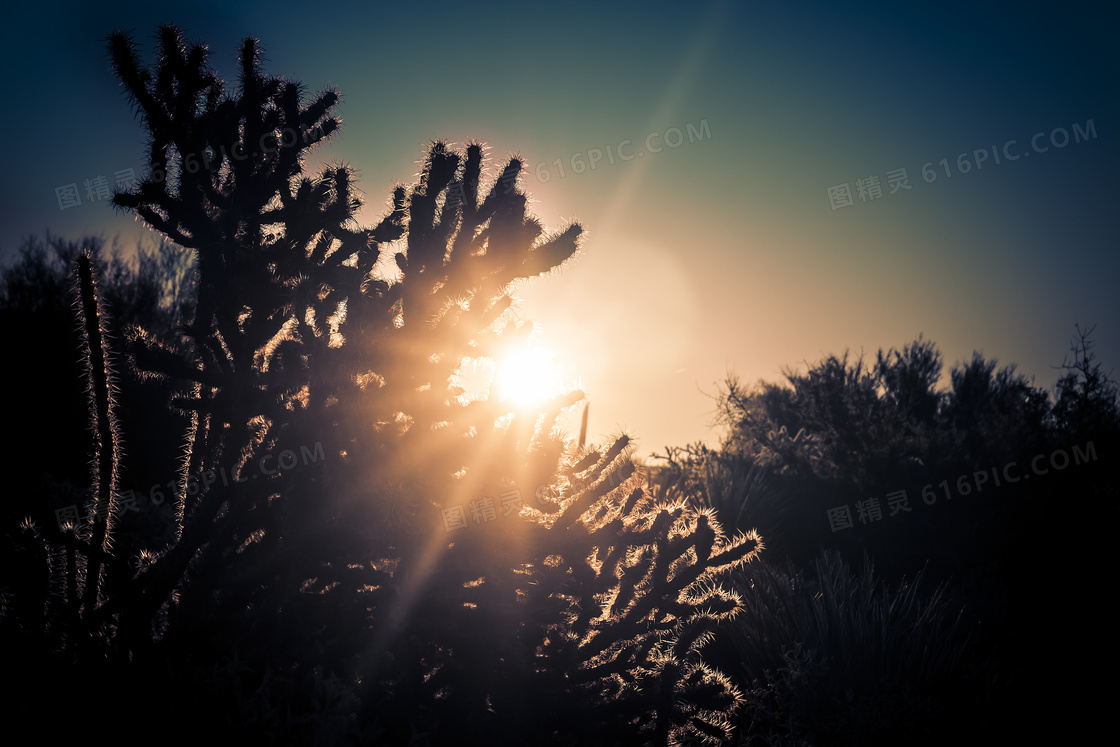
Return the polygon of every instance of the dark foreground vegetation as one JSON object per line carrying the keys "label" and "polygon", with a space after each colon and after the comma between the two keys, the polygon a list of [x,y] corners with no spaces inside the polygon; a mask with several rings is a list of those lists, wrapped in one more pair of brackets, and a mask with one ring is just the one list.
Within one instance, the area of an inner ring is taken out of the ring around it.
{"label": "dark foreground vegetation", "polygon": [[1117,515],[1118,486],[1115,471],[1120,419],[1116,384],[1094,360],[1090,330],[1078,329],[1053,395],[980,355],[953,368],[944,388],[938,386],[943,364],[935,345],[920,338],[900,350],[879,351],[873,364],[833,355],[779,384],[727,381],[717,400],[729,434],[719,450],[699,445],[667,449],[653,480],[654,494],[669,499],[678,496],[715,509],[727,528],[756,527],[767,545],[759,561],[736,573],[739,590],[750,590],[718,659],[748,696],[742,741],[753,744],[942,744],[979,738],[1029,744],[1063,741],[1104,717],[1113,688],[1092,686],[1082,673],[1089,662],[1107,672],[1117,664],[1117,645],[1098,597],[1116,568],[1109,528]]}
{"label": "dark foreground vegetation", "polygon": [[[1072,739],[1104,716],[1109,695],[1084,674],[1086,665],[1110,674],[1117,652],[1106,618],[1120,414],[1116,385],[1094,361],[1089,330],[1080,330],[1053,394],[981,357],[953,369],[943,388],[941,356],[928,340],[879,354],[873,363],[833,356],[780,384],[727,382],[718,404],[728,436],[719,448],[676,447],[651,466],[633,461],[627,436],[591,447],[552,429],[559,411],[581,401],[581,392],[559,397],[540,412],[510,412],[492,399],[470,399],[453,381],[465,357],[494,356],[530,331],[505,315],[514,283],[563,265],[579,248],[578,224],[550,234],[528,213],[515,157],[487,179],[484,148],[431,143],[417,185],[393,189],[383,220],[367,229],[352,218],[360,203],[348,168],[304,175],[303,154],[338,131],[333,90],[305,102],[297,85],[263,74],[257,42],[244,42],[238,90],[230,93],[208,67],[206,52],[165,27],[155,68],[146,68],[127,35],[110,38],[112,63],[148,131],[152,169],[141,185],[113,202],[147,221],[163,238],[132,262],[108,256],[99,240],[31,239],[0,281],[5,391],[34,408],[13,422],[0,527],[0,635],[11,714],[46,740],[109,735],[126,744],[217,742],[335,745],[925,744]],[[277,146],[254,158],[240,158],[264,138]]]}

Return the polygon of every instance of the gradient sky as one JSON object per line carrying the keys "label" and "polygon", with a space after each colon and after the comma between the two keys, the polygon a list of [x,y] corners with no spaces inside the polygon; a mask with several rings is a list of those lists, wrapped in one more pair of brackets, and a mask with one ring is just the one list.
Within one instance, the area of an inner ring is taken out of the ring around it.
{"label": "gradient sky", "polygon": [[[7,11],[0,51],[7,72],[8,177],[0,181],[0,255],[9,262],[22,237],[47,231],[74,238],[93,232],[131,242],[146,229],[85,193],[83,181],[144,164],[144,135],[109,67],[102,38],[115,28],[131,29],[150,63],[156,26],[172,21],[209,46],[213,65],[232,81],[238,44],[248,34],[263,40],[266,73],[299,79],[311,93],[332,85],[342,92],[342,133],[312,160],[355,166],[366,196],[363,224],[379,219],[394,183],[413,181],[426,140],[482,138],[494,161],[519,152],[533,172],[523,183],[546,227],[577,218],[587,230],[583,253],[562,271],[519,288],[519,315],[540,324],[540,337],[590,395],[592,439],[624,428],[638,438],[640,455],[700,439],[715,443],[711,396],[727,374],[772,381],[827,354],[903,346],[921,334],[938,344],[948,368],[980,351],[1052,388],[1076,324],[1095,324],[1098,359],[1120,377],[1120,191],[1119,12],[1114,4],[938,3],[921,8],[872,3],[856,9],[816,3],[781,6],[719,1],[685,8],[680,3],[530,5],[524,3],[426,4],[310,3],[38,3]],[[77,183],[83,204],[60,210],[55,187]],[[905,168],[910,189],[891,190],[889,174]],[[829,189],[847,184],[853,204],[841,206]],[[880,181],[881,197],[859,191],[871,177]]]}

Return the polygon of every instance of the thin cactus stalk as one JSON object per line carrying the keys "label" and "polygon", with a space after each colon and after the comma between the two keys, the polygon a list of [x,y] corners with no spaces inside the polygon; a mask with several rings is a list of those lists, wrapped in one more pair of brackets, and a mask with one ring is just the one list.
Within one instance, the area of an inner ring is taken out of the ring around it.
{"label": "thin cactus stalk", "polygon": [[589,414],[589,402],[587,402],[584,407],[581,419],[581,423],[578,444],[578,448],[582,450],[586,443],[587,430]]}
{"label": "thin cactus stalk", "polygon": [[66,652],[69,658],[73,656],[75,639],[78,634],[77,624],[79,619],[77,614],[80,601],[78,584],[79,576],[79,569],[76,543],[70,543],[65,547],[66,561],[65,573],[66,577],[66,594],[65,607],[70,622],[66,643]]}
{"label": "thin cactus stalk", "polygon": [[[84,252],[76,259],[78,286],[80,300],[86,371],[90,394],[93,446],[91,492],[94,497],[93,509],[90,514],[91,532],[90,546],[109,554],[112,546],[112,526],[116,507],[115,495],[117,488],[119,441],[119,429],[115,413],[112,378],[106,353],[104,312],[94,276],[90,252]],[[82,605],[83,616],[88,618],[97,604],[101,585],[102,563],[101,553],[93,552],[89,558]]]}
{"label": "thin cactus stalk", "polygon": [[[205,453],[204,444],[208,415],[192,410],[190,427],[187,432],[187,439],[178,488],[178,494],[173,497],[175,501],[173,517],[174,525],[172,543],[180,542],[186,520],[192,513],[197,504],[197,491],[193,497],[189,489],[189,480],[203,471],[201,455]],[[196,398],[201,396],[201,385],[195,381],[192,390],[192,396]]]}

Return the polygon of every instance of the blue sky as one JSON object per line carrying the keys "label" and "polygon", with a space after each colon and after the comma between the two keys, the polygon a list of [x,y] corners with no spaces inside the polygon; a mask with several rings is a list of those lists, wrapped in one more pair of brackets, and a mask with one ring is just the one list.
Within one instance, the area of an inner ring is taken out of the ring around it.
{"label": "blue sky", "polygon": [[[1118,11],[1101,4],[934,4],[922,6],[736,3],[721,1],[686,8],[671,3],[537,5],[501,3],[407,6],[336,3],[321,11],[305,3],[36,4],[10,11],[1,46],[8,82],[9,175],[2,182],[0,253],[7,260],[26,234],[101,234],[130,241],[146,229],[86,193],[84,181],[144,164],[144,135],[108,67],[102,39],[115,28],[132,29],[150,61],[156,25],[172,21],[209,46],[215,67],[230,80],[239,40],[252,33],[265,44],[265,72],[296,78],[312,92],[332,85],[342,92],[342,133],[315,158],[356,167],[366,196],[365,223],[379,218],[392,185],[413,179],[426,140],[485,139],[495,160],[517,151],[531,167],[524,185],[547,227],[578,218],[588,230],[585,250],[569,268],[518,289],[520,315],[539,323],[541,337],[590,395],[592,436],[628,428],[644,453],[695,440],[712,440],[710,395],[729,371],[747,380],[771,379],[826,354],[903,346],[921,334],[939,344],[949,367],[979,351],[1052,387],[1076,323],[1095,324],[1100,361],[1120,375],[1120,277]],[[82,203],[61,209],[56,188],[75,183]]]}

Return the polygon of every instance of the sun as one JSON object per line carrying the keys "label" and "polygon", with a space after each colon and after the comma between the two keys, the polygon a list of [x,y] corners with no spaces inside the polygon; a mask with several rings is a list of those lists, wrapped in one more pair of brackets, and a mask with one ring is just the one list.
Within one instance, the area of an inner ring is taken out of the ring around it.
{"label": "sun", "polygon": [[538,406],[567,391],[562,379],[562,369],[552,352],[539,344],[527,342],[508,351],[495,360],[495,374],[494,383],[499,400],[520,409],[529,409]]}

